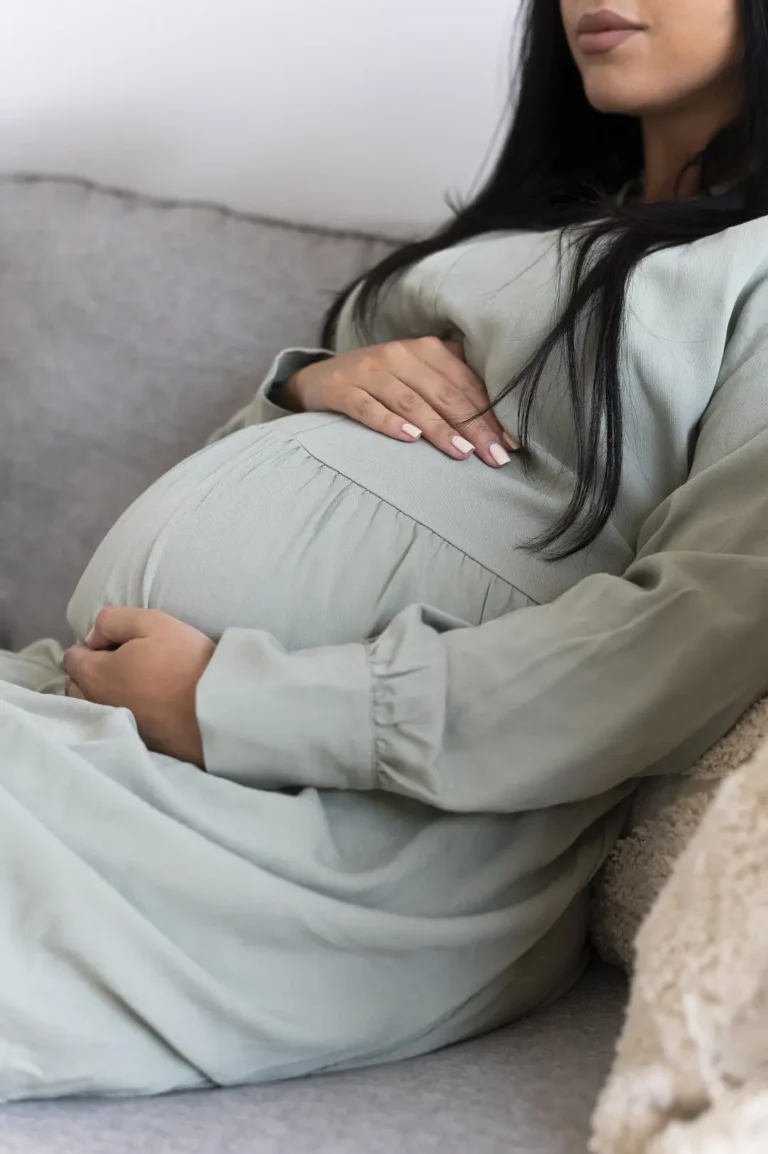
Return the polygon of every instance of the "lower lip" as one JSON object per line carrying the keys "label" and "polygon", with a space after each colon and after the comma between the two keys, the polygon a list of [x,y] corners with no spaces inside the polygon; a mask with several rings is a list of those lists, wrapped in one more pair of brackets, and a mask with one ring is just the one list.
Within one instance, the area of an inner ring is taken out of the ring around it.
{"label": "lower lip", "polygon": [[579,49],[586,55],[598,55],[611,52],[639,33],[641,29],[621,29],[601,32],[581,34],[578,38]]}

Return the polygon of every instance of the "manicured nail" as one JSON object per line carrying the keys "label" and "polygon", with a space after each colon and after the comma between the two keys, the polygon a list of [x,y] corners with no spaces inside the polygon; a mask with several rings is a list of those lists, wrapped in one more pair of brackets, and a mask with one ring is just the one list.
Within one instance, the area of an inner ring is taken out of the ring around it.
{"label": "manicured nail", "polygon": [[406,423],[401,426],[402,431],[408,436],[415,440],[421,438],[423,434],[422,430],[410,423]]}
{"label": "manicured nail", "polygon": [[458,451],[464,454],[468,454],[474,452],[474,446],[466,439],[460,436],[456,436],[452,438],[452,444]]}
{"label": "manicured nail", "polygon": [[512,460],[509,454],[499,443],[494,443],[489,446],[489,453],[498,466],[503,466],[509,463]]}
{"label": "manicured nail", "polygon": [[512,451],[517,451],[521,448],[520,443],[513,438],[505,432],[503,435],[503,439],[504,441]]}
{"label": "manicured nail", "polygon": [[85,638],[85,645],[90,646],[93,640],[95,633],[95,628],[92,628],[88,633]]}

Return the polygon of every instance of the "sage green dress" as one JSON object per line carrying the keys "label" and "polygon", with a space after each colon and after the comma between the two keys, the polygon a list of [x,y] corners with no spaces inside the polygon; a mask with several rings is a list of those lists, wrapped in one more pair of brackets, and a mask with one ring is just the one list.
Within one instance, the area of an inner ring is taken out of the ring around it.
{"label": "sage green dress", "polygon": [[[558,363],[551,364],[531,433],[536,471],[451,462],[425,443],[398,444],[333,415],[283,415],[269,399],[270,385],[317,351],[284,353],[253,403],[210,445],[159,480],[119,521],[96,553],[72,598],[69,621],[82,638],[105,603],[159,607],[208,632],[219,645],[199,688],[198,707],[208,773],[146,751],[129,713],[61,697],[60,651],[47,641],[0,662],[0,1099],[86,1093],[135,1094],[273,1079],[412,1056],[505,1023],[555,997],[576,980],[584,966],[589,884],[620,829],[634,779],[683,769],[768,688],[768,222],[760,221],[644,261],[632,279],[623,374],[627,418],[623,488],[609,524],[591,548],[557,564],[520,548],[563,508],[573,479],[573,443]],[[384,294],[369,334],[342,317],[339,348],[418,335],[461,336],[470,363],[495,395],[537,345],[555,315],[558,297],[557,236],[496,234],[432,257],[403,276]],[[518,427],[514,394],[497,411],[510,433]]]}

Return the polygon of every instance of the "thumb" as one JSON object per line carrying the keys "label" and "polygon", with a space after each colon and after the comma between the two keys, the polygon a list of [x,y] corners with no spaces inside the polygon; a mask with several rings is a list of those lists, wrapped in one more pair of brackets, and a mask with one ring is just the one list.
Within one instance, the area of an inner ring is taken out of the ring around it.
{"label": "thumb", "polygon": [[77,643],[64,653],[64,668],[70,681],[78,692],[67,691],[67,696],[80,696],[92,701],[98,701],[98,685],[104,662],[111,660],[111,655],[103,652],[95,652],[88,648],[85,644]]}
{"label": "thumb", "polygon": [[151,610],[136,608],[109,606],[99,612],[93,627],[85,639],[85,644],[92,650],[112,649],[129,641],[147,636],[153,614]]}

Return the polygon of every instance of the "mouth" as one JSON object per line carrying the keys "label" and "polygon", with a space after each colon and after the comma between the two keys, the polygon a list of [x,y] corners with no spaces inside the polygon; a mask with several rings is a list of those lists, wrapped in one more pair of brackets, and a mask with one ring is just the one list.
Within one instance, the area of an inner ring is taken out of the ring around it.
{"label": "mouth", "polygon": [[603,10],[596,13],[585,15],[577,25],[577,41],[579,48],[584,55],[597,55],[609,53],[639,33],[646,30],[645,26],[621,16],[609,10]]}

